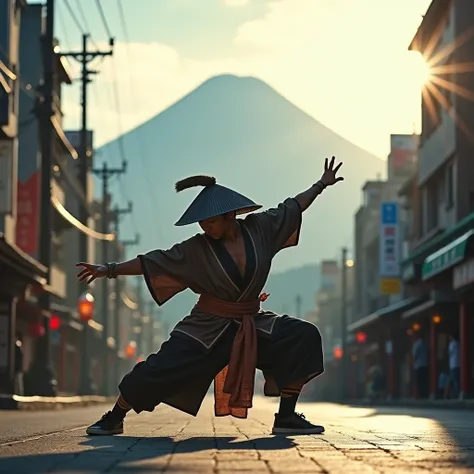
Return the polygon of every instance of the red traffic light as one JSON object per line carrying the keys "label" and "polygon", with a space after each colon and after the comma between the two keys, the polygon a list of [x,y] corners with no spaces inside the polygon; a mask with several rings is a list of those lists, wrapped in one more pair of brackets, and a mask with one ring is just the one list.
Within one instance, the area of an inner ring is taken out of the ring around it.
{"label": "red traffic light", "polygon": [[367,334],[363,332],[358,332],[355,334],[355,338],[358,344],[363,344],[366,342],[367,338]]}
{"label": "red traffic light", "polygon": [[51,330],[55,331],[59,330],[59,329],[61,325],[61,320],[59,316],[55,314],[53,314],[50,318],[49,322],[49,326]]}
{"label": "red traffic light", "polygon": [[343,356],[343,352],[342,348],[338,347],[335,347],[333,350],[333,355],[335,359],[340,360]]}
{"label": "red traffic light", "polygon": [[45,333],[45,329],[42,323],[38,321],[34,322],[31,322],[28,326],[28,331],[31,336],[35,338],[43,337]]}

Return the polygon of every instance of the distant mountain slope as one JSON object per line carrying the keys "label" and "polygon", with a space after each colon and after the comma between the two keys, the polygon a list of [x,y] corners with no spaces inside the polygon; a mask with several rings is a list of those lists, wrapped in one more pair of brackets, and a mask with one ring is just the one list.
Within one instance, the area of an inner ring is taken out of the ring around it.
{"label": "distant mountain slope", "polygon": [[[172,183],[185,176],[200,173],[214,174],[220,183],[233,187],[266,206],[272,206],[308,187],[320,177],[325,156],[335,155],[345,163],[342,171],[346,180],[335,188],[326,190],[311,210],[305,214],[302,237],[298,248],[286,250],[275,259],[275,268],[282,270],[315,262],[325,257],[334,257],[340,246],[347,245],[352,232],[354,212],[360,204],[361,188],[364,181],[384,172],[385,162],[350,143],[299,109],[262,81],[254,78],[225,75],[210,79],[163,112],[123,136],[123,145],[130,164],[126,180],[128,194],[135,204],[135,219],[141,228],[142,236],[141,250],[159,247],[166,247],[195,233],[196,228],[177,228],[172,226],[196,194],[192,190],[175,195]],[[145,172],[138,156],[141,152],[159,201],[150,203],[151,195],[144,177]],[[102,156],[119,157],[119,141],[115,140],[100,149]],[[160,234],[155,236],[150,223],[151,218],[159,220]],[[151,99],[161,91],[149,91]],[[363,120],[363,116],[354,116],[354,120]],[[120,187],[113,197],[120,195]]]}

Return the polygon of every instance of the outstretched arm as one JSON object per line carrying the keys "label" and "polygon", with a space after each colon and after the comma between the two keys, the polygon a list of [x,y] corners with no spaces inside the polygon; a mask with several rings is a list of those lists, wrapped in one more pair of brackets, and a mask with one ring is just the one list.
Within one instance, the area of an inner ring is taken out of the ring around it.
{"label": "outstretched arm", "polygon": [[329,164],[326,157],[324,172],[319,181],[314,184],[307,190],[294,197],[298,202],[303,212],[309,208],[319,194],[328,186],[331,186],[345,179],[342,177],[335,177],[342,165],[342,161],[334,168],[335,157],[333,156]]}
{"label": "outstretched arm", "polygon": [[[76,268],[80,266],[81,270],[77,276],[80,281],[85,281],[89,284],[96,279],[108,276],[109,272],[109,265],[98,265],[81,262],[76,264]],[[112,276],[126,275],[133,276],[143,274],[142,266],[138,257],[124,262],[114,264],[110,269]]]}

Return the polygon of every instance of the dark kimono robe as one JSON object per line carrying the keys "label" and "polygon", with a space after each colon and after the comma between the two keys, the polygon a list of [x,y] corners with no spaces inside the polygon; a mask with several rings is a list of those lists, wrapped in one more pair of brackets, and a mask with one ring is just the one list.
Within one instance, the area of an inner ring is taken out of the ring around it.
{"label": "dark kimono robe", "polygon": [[[234,261],[223,245],[202,234],[198,234],[174,246],[168,250],[155,250],[140,256],[146,282],[150,292],[158,305],[162,305],[176,294],[188,288],[198,295],[205,294],[224,301],[237,302],[255,301],[259,298],[269,275],[273,257],[284,248],[297,245],[302,222],[302,213],[299,203],[293,198],[288,198],[276,208],[251,214],[239,220],[242,226],[246,250],[246,270],[244,276],[240,273]],[[230,325],[232,320],[204,313],[195,307],[190,314],[178,323],[171,333],[183,333],[195,340],[201,346],[203,351],[211,351]],[[276,320],[281,317],[270,311],[262,310],[254,315],[257,332],[267,337],[271,336]],[[216,406],[223,406],[221,414],[236,414],[225,403],[226,394],[216,393],[216,397],[224,397],[216,402]],[[236,409],[245,411],[235,416],[245,417],[247,409]]]}

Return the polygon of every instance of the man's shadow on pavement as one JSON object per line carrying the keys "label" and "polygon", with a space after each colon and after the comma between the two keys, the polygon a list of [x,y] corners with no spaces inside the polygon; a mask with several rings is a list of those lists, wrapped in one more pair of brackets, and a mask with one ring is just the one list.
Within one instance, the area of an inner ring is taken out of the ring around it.
{"label": "man's shadow on pavement", "polygon": [[[146,437],[142,438],[130,436],[100,436],[87,438],[78,445],[87,448],[78,452],[62,452],[5,457],[0,457],[0,473],[30,474],[54,470],[56,473],[76,471],[87,472],[93,472],[114,471],[126,473],[155,472],[166,467],[167,472],[173,472],[173,466],[167,466],[169,454],[191,454],[216,449],[221,452],[228,450],[283,450],[292,448],[297,445],[293,440],[284,436],[243,440],[232,437],[193,437],[177,441],[170,437]],[[192,472],[196,470],[196,465],[192,464],[193,458],[186,457],[186,465],[177,465],[176,470],[180,472],[187,471]],[[212,460],[213,453],[209,453],[209,457],[201,455],[196,456],[195,461]]]}

